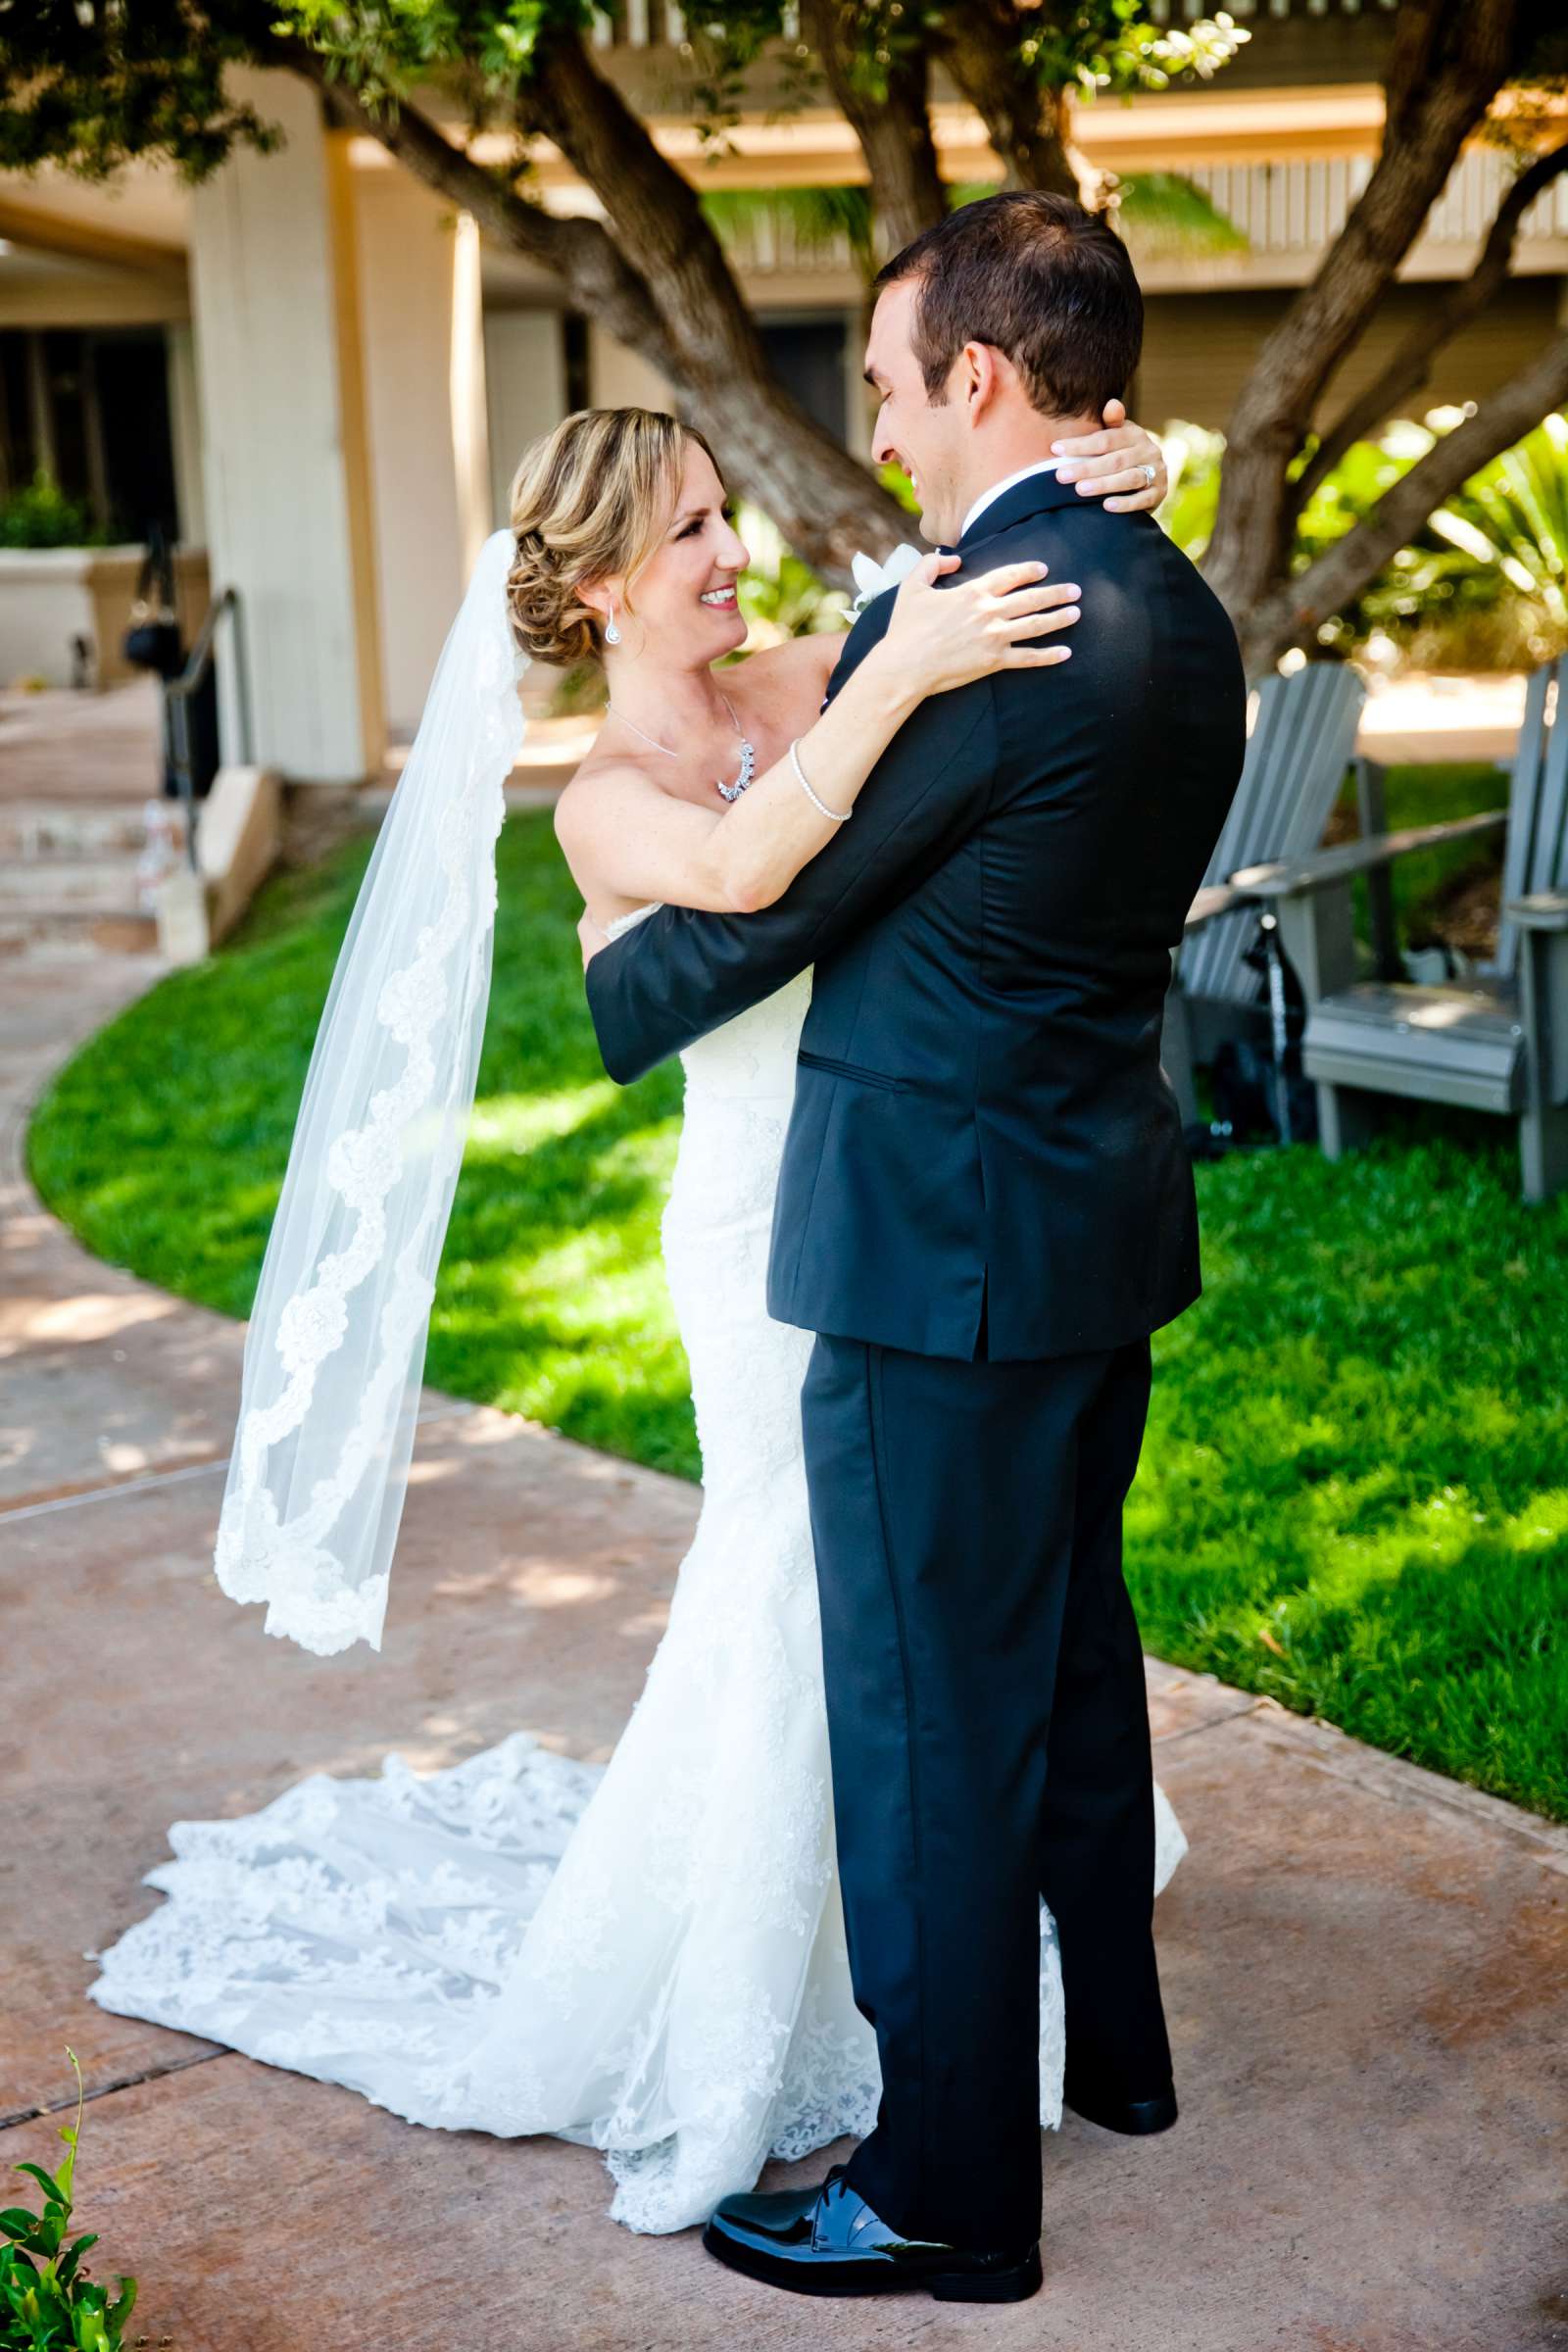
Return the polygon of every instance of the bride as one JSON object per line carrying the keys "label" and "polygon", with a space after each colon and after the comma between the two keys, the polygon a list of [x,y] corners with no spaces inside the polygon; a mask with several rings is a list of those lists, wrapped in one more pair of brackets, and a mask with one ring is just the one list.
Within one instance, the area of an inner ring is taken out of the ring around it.
{"label": "bride", "polygon": [[[769,1321],[762,1292],[772,1202],[810,976],[807,974],[687,1052],[684,1128],[663,1226],[664,1262],[690,1367],[704,1469],[703,1509],[646,1687],[606,1769],[548,1753],[521,1732],[452,1769],[418,1779],[394,1755],[375,1781],[311,1777],[248,1819],[173,1824],[171,1860],[147,1878],[170,1898],[103,1955],[96,2001],[344,2086],[415,2123],[511,2135],[550,2132],[603,2149],[615,2185],[612,2218],[640,2231],[675,2231],[753,2182],[769,2153],[792,2159],[873,2125],[880,2091],[876,2044],[852,1996],[834,1857],[826,1722],[798,1401],[810,1335]],[[903,580],[885,640],[815,722],[839,640],[807,636],[715,670],[747,638],[735,583],[747,560],[707,443],[665,416],[633,409],[573,415],[522,460],[509,529],[486,545],[369,869],[323,1018],[255,1311],[217,1566],[225,1591],[269,1603],[268,1627],[322,1651],[379,1636],[429,1311],[483,1023],[502,788],[519,733],[512,646],[549,663],[600,659],[611,690],[603,730],[559,806],[556,829],[585,901],[584,952],[663,901],[734,911],[769,905],[823,846],[916,702],[1003,667],[1066,662],[1076,590],[1028,564],[937,587],[959,559],[928,554]],[[1089,493],[1152,506],[1163,488],[1156,445],[1118,417],[1087,452]],[[1054,1929],[1042,1909],[1041,2122],[1060,2118],[1064,2027]],[[1161,1795],[1156,1884],[1168,1878],[1186,1843]]]}

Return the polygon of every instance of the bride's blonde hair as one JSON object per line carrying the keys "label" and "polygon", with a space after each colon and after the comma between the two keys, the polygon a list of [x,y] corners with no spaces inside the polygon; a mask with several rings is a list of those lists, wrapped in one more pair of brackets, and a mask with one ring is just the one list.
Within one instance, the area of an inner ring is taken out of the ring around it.
{"label": "bride's blonde hair", "polygon": [[536,661],[564,667],[600,656],[604,616],[580,602],[581,585],[621,574],[629,585],[656,551],[675,508],[688,447],[694,443],[713,457],[705,435],[665,414],[632,407],[575,412],[525,452],[511,486],[511,524],[516,545],[507,583],[508,607],[517,643]]}

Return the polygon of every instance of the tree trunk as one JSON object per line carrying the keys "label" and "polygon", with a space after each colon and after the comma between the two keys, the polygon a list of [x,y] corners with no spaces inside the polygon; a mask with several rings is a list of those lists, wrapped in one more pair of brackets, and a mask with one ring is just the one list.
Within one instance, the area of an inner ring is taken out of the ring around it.
{"label": "tree trunk", "polygon": [[538,76],[527,86],[524,132],[541,131],[555,140],[604,205],[613,235],[598,220],[552,216],[451,142],[434,122],[411,106],[371,113],[305,44],[277,40],[270,58],[313,80],[338,122],[377,140],[402,165],[454,205],[472,213],[486,233],[559,275],[573,303],[649,362],[673,387],[685,415],[709,436],[735,492],[758,500],[800,555],[840,586],[849,583],[851,557],[860,549],[880,559],[907,532],[907,517],[861,465],[807,414],[772,374],[760,335],[697,196],[589,60],[580,40],[564,34],[540,50]]}
{"label": "tree trunk", "polygon": [[947,193],[939,172],[928,108],[929,60],[924,47],[916,44],[895,55],[884,71],[885,93],[873,93],[859,70],[858,21],[862,13],[845,0],[805,0],[802,28],[820,59],[833,97],[855,133],[868,166],[873,223],[873,254],[878,267],[941,218],[947,210]]}
{"label": "tree trunk", "polygon": [[964,0],[962,5],[949,10],[935,38],[956,83],[981,117],[1011,186],[1083,198],[1084,192],[1067,144],[1067,101],[1064,93],[1041,86],[1018,62],[1019,17],[1012,0]]}
{"label": "tree trunk", "polygon": [[1506,74],[1515,26],[1516,0],[1405,0],[1396,24],[1386,85],[1386,122],[1382,153],[1370,180],[1313,279],[1263,344],[1238,398],[1229,426],[1215,528],[1204,566],[1207,579],[1235,617],[1250,615],[1274,593],[1287,569],[1297,504],[1288,472],[1309,430],[1316,403],[1344,358],[1365,329],[1423,225],[1469,133],[1478,125]]}
{"label": "tree trunk", "polygon": [[901,537],[902,512],[859,464],[801,407],[771,372],[760,336],[694,189],[660,153],[648,131],[595,68],[579,38],[562,33],[540,42],[529,96],[531,122],[551,135],[606,209],[619,253],[648,289],[674,356],[674,380],[694,420],[709,434],[736,492],[758,499],[800,554],[839,582],[848,581],[851,556],[858,549],[881,554]]}
{"label": "tree trunk", "polygon": [[412,175],[460,210],[469,212],[492,241],[512,248],[563,279],[575,307],[600,319],[622,342],[663,373],[674,373],[676,353],[645,286],[620,256],[600,221],[553,215],[516,194],[501,175],[480,165],[449,140],[437,124],[412,106],[370,111],[343,78],[328,74],[325,59],[303,43],[280,37],[270,44],[266,61],[300,74],[318,86],[329,117],[341,127],[374,139]]}
{"label": "tree trunk", "polygon": [[1568,141],[1537,158],[1516,179],[1500,205],[1471,275],[1433,303],[1373,382],[1342,413],[1301,472],[1294,491],[1298,512],[1354,442],[1367,436],[1394,414],[1396,406],[1427,381],[1431,359],[1483,311],[1507,280],[1521,220],[1546,186],[1568,169]]}
{"label": "tree trunk", "polygon": [[1273,587],[1253,608],[1237,617],[1246,673],[1252,678],[1267,670],[1289,647],[1311,644],[1321,623],[1354,598],[1397,551],[1415,536],[1432,514],[1481,467],[1536,427],[1544,416],[1568,400],[1568,333],[1546,347],[1540,358],[1470,417],[1443,438],[1383,496],[1367,515],[1303,571]]}

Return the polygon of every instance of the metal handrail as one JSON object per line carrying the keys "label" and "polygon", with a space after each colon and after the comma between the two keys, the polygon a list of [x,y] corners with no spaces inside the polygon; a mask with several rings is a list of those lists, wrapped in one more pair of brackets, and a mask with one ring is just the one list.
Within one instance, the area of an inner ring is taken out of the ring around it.
{"label": "metal handrail", "polygon": [[166,686],[166,709],[169,736],[169,755],[184,815],[187,859],[193,871],[197,869],[196,813],[189,704],[214,665],[217,631],[224,613],[232,614],[237,713],[244,763],[252,762],[252,735],[249,685],[238,590],[230,585],[210,604],[181,674]]}

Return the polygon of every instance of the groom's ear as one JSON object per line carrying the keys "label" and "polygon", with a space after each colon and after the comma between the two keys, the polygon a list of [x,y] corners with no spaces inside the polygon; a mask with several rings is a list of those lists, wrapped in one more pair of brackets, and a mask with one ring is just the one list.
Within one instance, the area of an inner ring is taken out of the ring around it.
{"label": "groom's ear", "polygon": [[949,397],[962,400],[972,421],[978,422],[989,415],[1016,376],[1010,362],[996,346],[978,341],[966,342],[955,362]]}

